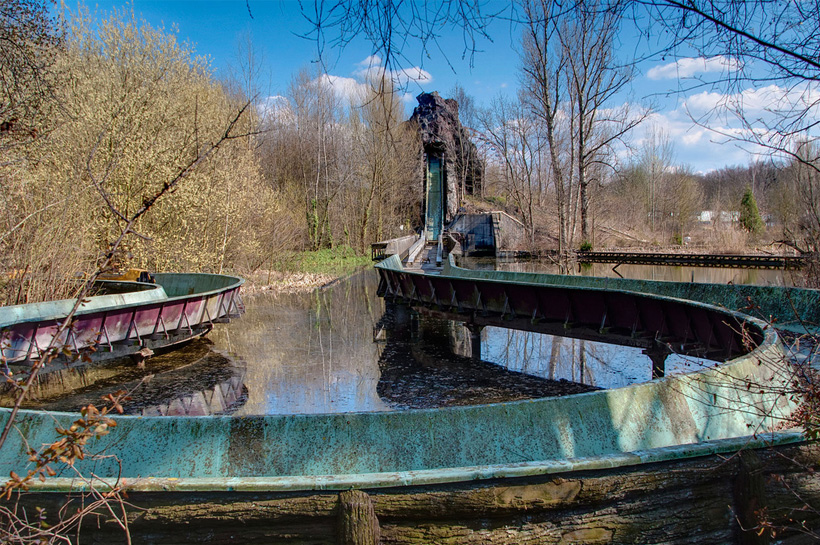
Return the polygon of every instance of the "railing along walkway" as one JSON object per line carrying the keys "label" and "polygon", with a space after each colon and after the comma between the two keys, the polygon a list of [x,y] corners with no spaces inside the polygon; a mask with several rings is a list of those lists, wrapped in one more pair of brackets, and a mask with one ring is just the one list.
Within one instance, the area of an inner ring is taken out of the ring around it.
{"label": "railing along walkway", "polygon": [[577,261],[584,263],[652,264],[727,267],[744,267],[782,269],[799,269],[805,265],[805,257],[799,256],[750,255],[683,254],[663,253],[588,251],[577,251]]}

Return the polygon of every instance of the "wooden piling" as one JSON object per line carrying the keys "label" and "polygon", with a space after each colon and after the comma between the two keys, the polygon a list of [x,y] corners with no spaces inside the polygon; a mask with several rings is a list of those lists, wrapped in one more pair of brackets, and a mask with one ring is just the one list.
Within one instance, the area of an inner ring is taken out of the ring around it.
{"label": "wooden piling", "polygon": [[380,528],[373,504],[368,494],[360,490],[348,490],[339,493],[338,540],[339,545],[377,545],[380,541]]}

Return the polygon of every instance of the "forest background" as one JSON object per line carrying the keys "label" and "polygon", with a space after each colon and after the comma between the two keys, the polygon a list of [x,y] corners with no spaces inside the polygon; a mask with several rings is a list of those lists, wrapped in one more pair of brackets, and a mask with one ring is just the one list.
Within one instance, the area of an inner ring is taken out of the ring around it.
{"label": "forest background", "polygon": [[[2,103],[0,107],[0,182],[4,197],[0,246],[4,274],[0,304],[22,303],[72,295],[78,273],[93,272],[126,227],[130,216],[174,179],[183,178],[148,210],[115,254],[115,266],[164,271],[234,272],[244,275],[294,266],[304,251],[366,257],[371,243],[420,228],[422,180],[417,167],[421,151],[415,128],[407,124],[401,90],[391,78],[391,56],[373,41],[384,62],[357,97],[343,99],[314,66],[291,75],[287,95],[272,108],[255,89],[259,67],[250,41],[239,46],[233,77],[216,78],[208,62],[169,31],[149,25],[129,9],[97,14],[82,7],[52,16],[49,1],[10,0],[0,8]],[[515,40],[520,41],[521,91],[480,108],[462,86],[441,92],[459,101],[461,122],[471,131],[487,169],[478,195],[468,196],[458,181],[462,203],[470,209],[504,209],[520,218],[528,231],[526,250],[556,249],[565,253],[581,247],[699,245],[706,250],[815,249],[818,230],[816,149],[811,134],[814,88],[810,86],[801,100],[771,105],[785,125],[753,128],[740,103],[722,104],[719,111],[739,116],[753,129],[732,136],[772,148],[772,157],[703,174],[675,163],[673,142],[658,128],[636,144],[632,132],[652,114],[649,106],[625,107],[616,95],[635,75],[634,59],[619,58],[616,37],[623,22],[634,16],[635,2],[568,4],[528,1],[517,3]],[[643,5],[650,17],[672,27],[680,20],[662,16],[668,1]],[[458,18],[462,3],[446,2],[446,18]],[[814,81],[815,66],[807,74],[789,74],[801,84]],[[389,3],[377,3],[387,17],[398,16]],[[481,22],[472,21],[466,30],[482,33]],[[727,86],[747,76],[735,70]],[[366,17],[361,28],[338,31],[368,33]],[[761,217],[744,220],[757,207]],[[394,37],[381,35],[383,47]]]}

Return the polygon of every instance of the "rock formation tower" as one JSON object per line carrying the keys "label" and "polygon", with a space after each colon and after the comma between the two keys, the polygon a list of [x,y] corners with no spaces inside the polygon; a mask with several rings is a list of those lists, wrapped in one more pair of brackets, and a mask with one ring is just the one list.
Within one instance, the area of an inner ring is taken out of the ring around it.
{"label": "rock formation tower", "polygon": [[443,99],[437,92],[420,94],[417,98],[419,106],[415,108],[410,120],[418,126],[422,148],[420,156],[422,164],[419,170],[424,173],[424,222],[426,226],[426,236],[428,240],[436,240],[440,234],[443,227],[452,220],[465,196],[479,191],[483,174],[483,165],[479,159],[476,145],[470,140],[467,130],[461,125],[458,115],[458,103],[452,99]]}

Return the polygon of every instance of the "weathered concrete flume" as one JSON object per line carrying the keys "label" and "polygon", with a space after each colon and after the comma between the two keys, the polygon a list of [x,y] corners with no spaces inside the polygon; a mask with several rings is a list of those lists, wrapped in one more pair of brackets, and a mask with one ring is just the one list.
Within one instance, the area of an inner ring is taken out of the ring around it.
{"label": "weathered concrete flume", "polygon": [[[143,348],[158,349],[183,342],[206,333],[217,323],[228,321],[242,312],[242,304],[239,291],[244,279],[227,275],[196,273],[155,273],[155,283],[118,282],[102,281],[97,283],[102,294],[86,298],[78,308],[70,328],[61,334],[57,344],[76,356],[82,353],[96,361],[126,356]],[[39,358],[55,336],[64,320],[75,304],[75,298],[37,303],[0,307],[0,356],[4,362],[28,367],[33,359]],[[60,357],[60,364],[67,363]]]}
{"label": "weathered concrete flume", "polygon": [[[560,398],[433,410],[344,414],[190,418],[119,417],[117,429],[94,445],[103,453],[120,457],[80,463],[77,468],[113,482],[119,474],[129,482],[130,501],[145,510],[133,510],[131,529],[137,540],[152,542],[252,541],[430,543],[446,539],[452,543],[513,543],[523,541],[593,543],[728,542],[740,535],[734,514],[749,511],[761,496],[742,492],[759,486],[765,472],[787,471],[785,460],[767,450],[726,460],[722,453],[774,444],[792,456],[804,452],[797,432],[771,432],[794,408],[788,398],[745,387],[750,384],[786,385],[790,377],[776,333],[753,319],[713,307],[663,297],[622,292],[607,292],[624,306],[607,314],[607,323],[584,324],[585,297],[595,290],[541,287],[518,282],[542,301],[564,297],[576,302],[577,316],[560,315],[560,322],[591,330],[616,329],[630,308],[658,308],[673,315],[705,318],[719,343],[704,337],[704,348],[730,361],[701,373],[674,376],[644,384]],[[509,300],[475,296],[476,282],[448,274],[433,276],[403,270],[396,257],[378,265],[391,293],[429,305],[498,315],[513,320],[529,314]],[[23,412],[19,426],[32,445],[53,440],[55,425],[67,426],[75,415]],[[32,505],[53,505],[67,490],[82,490],[84,483],[67,477],[47,480],[29,500]],[[2,471],[22,469],[26,448],[16,434],[2,452]],[[679,332],[659,330],[661,338],[674,345],[694,344],[684,326]],[[686,513],[667,520],[671,505],[688,501]],[[117,529],[105,524],[93,534],[100,542]],[[744,324],[754,346],[746,346],[735,329]],[[515,283],[486,281],[494,289]],[[638,324],[636,338],[650,330]],[[345,539],[356,532],[367,540]],[[763,470],[750,468],[754,457]],[[549,323],[546,304],[541,320]]]}

